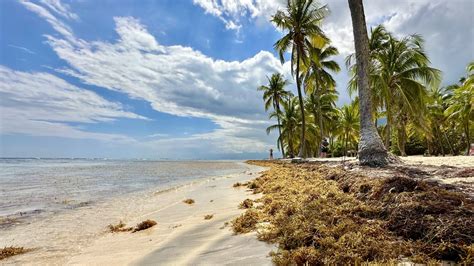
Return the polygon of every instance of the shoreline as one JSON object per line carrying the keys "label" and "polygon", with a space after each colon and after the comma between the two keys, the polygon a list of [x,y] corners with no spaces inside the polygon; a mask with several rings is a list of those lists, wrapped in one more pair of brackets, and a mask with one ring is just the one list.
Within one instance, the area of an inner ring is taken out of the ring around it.
{"label": "shoreline", "polygon": [[[232,188],[233,183],[247,181],[254,178],[264,168],[248,165],[238,173],[214,177],[207,177],[162,190],[152,189],[99,204],[79,208],[70,212],[65,212],[37,221],[12,227],[0,233],[0,246],[22,246],[34,250],[25,254],[12,257],[1,262],[7,264],[29,264],[33,262],[41,264],[101,264],[97,262],[110,264],[117,256],[122,259],[114,261],[119,264],[128,264],[144,259],[150,253],[158,249],[166,234],[171,233],[176,236],[193,228],[205,225],[215,229],[208,231],[207,235],[219,234],[219,241],[227,241],[230,246],[238,245],[240,240],[246,243],[254,243],[248,247],[254,247],[254,258],[249,258],[250,262],[256,260],[260,262],[271,261],[266,257],[270,250],[269,246],[249,236],[235,238],[231,238],[232,234],[229,228],[220,229],[225,222],[229,222],[243,210],[238,209],[238,204],[246,198],[254,196],[242,189]],[[142,232],[132,233],[107,233],[107,225],[122,221],[132,226],[146,219],[152,219],[157,221],[158,225]],[[114,249],[107,252],[100,249],[111,245],[101,245],[101,241],[110,241],[115,244]],[[186,198],[193,198],[196,202],[192,207],[181,202]],[[205,214],[215,214],[211,220],[203,220]],[[29,239],[19,239],[18,235],[32,235]],[[148,261],[153,260],[153,256],[145,259]],[[215,252],[216,255],[227,251]],[[143,248],[138,248],[140,244],[144,244]],[[150,236],[156,240],[149,241]],[[208,249],[216,248],[209,245]],[[120,256],[121,252],[128,255]],[[206,200],[207,196],[213,199]],[[130,244],[135,240],[136,244]]]}

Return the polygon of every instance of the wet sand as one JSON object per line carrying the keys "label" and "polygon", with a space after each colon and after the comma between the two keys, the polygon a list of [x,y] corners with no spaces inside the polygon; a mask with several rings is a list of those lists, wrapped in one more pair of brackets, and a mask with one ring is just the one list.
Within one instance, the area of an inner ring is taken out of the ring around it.
{"label": "wet sand", "polygon": [[[240,235],[234,236],[229,226],[223,226],[243,211],[237,208],[239,203],[245,199],[257,197],[243,188],[233,188],[232,185],[237,182],[245,182],[254,178],[264,168],[249,166],[248,170],[243,173],[204,180],[171,190],[126,198],[100,206],[86,207],[76,211],[55,216],[45,220],[14,228],[0,234],[0,246],[17,245],[36,249],[29,253],[4,260],[3,264],[32,264],[117,265],[158,265],[220,264],[271,265],[271,260],[268,254],[273,246],[257,240],[254,234]],[[121,220],[130,227],[146,219],[156,220],[158,224],[150,229],[134,233],[127,232],[117,233],[107,232],[107,224],[116,224]],[[30,234],[30,239],[16,239],[15,234]],[[196,200],[192,206],[182,202],[186,197]],[[206,214],[214,214],[213,218],[209,220],[203,219]]]}

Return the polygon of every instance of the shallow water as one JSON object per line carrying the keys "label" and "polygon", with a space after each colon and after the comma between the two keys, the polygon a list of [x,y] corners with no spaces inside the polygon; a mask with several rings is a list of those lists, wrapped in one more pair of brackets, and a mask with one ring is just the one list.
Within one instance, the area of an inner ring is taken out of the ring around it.
{"label": "shallow water", "polygon": [[245,170],[242,164],[231,161],[141,161],[107,160],[61,159],[0,159],[0,219],[12,218],[26,220],[33,218],[45,217],[61,212],[92,204],[125,194],[150,189],[164,189],[183,184],[195,179],[230,174]]}

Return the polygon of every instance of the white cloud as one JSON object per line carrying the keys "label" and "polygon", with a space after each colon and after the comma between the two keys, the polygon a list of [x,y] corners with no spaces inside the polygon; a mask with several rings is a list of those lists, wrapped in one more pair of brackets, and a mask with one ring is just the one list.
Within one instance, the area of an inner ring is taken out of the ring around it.
{"label": "white cloud", "polygon": [[33,12],[37,14],[44,19],[58,32],[65,36],[70,36],[71,32],[70,28],[60,21],[55,17],[45,8],[41,6],[31,2],[24,0],[23,0],[19,2],[22,4],[28,9]]}
{"label": "white cloud", "polygon": [[[231,61],[215,60],[189,47],[160,45],[157,41],[138,20],[130,17],[116,17],[116,31],[120,38],[115,42],[89,42],[76,38],[72,32],[64,34],[64,38],[46,35],[48,42],[61,59],[65,60],[70,67],[59,69],[61,72],[78,78],[85,83],[105,88],[127,94],[130,98],[148,101],[154,110],[180,116],[190,116],[210,119],[220,128],[210,133],[194,135],[187,138],[180,138],[180,149],[185,149],[187,144],[198,145],[207,150],[215,149],[223,152],[260,151],[263,146],[271,145],[264,129],[269,123],[263,110],[261,95],[255,89],[266,80],[266,76],[276,71],[284,71],[280,63],[271,53],[263,51],[243,61]],[[177,143],[161,139],[160,151],[166,143]],[[249,131],[245,138],[239,135]],[[213,145],[213,148],[202,145]]]}
{"label": "white cloud", "polygon": [[217,17],[222,20],[228,30],[238,30],[242,27],[241,22],[242,17],[248,16],[253,19],[263,18],[268,20],[273,13],[285,3],[285,0],[193,0],[193,3],[203,8],[206,13]]}
{"label": "white cloud", "polygon": [[73,20],[79,20],[79,19],[78,15],[70,11],[70,9],[68,5],[63,3],[59,0],[41,0],[40,2],[46,6],[51,10],[57,14],[65,18]]}
{"label": "white cloud", "polygon": [[[136,18],[124,17],[115,18],[118,40],[114,42],[87,42],[75,37],[71,29],[63,22],[55,17],[44,7],[24,1],[24,5],[50,23],[62,37],[47,36],[48,42],[61,59],[65,60],[70,66],[59,71],[78,78],[86,83],[127,94],[131,98],[148,101],[155,110],[179,116],[190,116],[211,119],[220,127],[214,132],[179,138],[181,148],[205,147],[208,151],[217,148],[224,152],[261,151],[274,144],[265,136],[264,129],[268,122],[262,109],[261,95],[254,89],[259,85],[266,82],[265,76],[275,71],[284,72],[289,79],[289,63],[282,66],[270,52],[262,51],[247,60],[230,62],[211,58],[189,47],[161,45]],[[399,1],[381,0],[377,1],[364,1],[368,25],[373,26],[383,22],[396,34],[419,33],[426,37],[428,52],[433,58],[434,66],[450,73],[463,73],[465,64],[474,57],[472,19],[468,11],[473,9],[473,1],[460,1],[423,0]],[[258,0],[194,0],[205,12],[222,20],[226,28],[239,31],[244,20],[268,23],[271,15],[286,1]],[[350,15],[346,0],[334,0],[329,2],[331,12],[324,25],[324,29],[342,54],[336,59],[343,67],[343,57],[353,51],[353,41]],[[347,72],[343,71],[336,76],[343,103],[349,100],[346,92]],[[151,142],[162,148],[175,149],[177,138],[162,138]],[[55,11],[47,6],[53,12],[65,18],[71,18]],[[269,45],[275,41],[269,39]]]}
{"label": "white cloud", "polygon": [[15,45],[11,45],[11,44],[7,46],[18,49],[30,54],[36,54],[35,52],[25,47]]}
{"label": "white cloud", "polygon": [[105,140],[132,141],[127,137],[115,134],[104,134],[84,131],[78,126],[72,126],[68,123],[87,123],[110,122],[119,118],[142,119],[146,118],[124,110],[121,104],[108,101],[93,92],[76,87],[57,77],[47,73],[32,73],[16,71],[0,65],[0,112],[1,116],[0,123],[0,134],[24,134],[36,136],[54,136],[72,138],[87,138]]}

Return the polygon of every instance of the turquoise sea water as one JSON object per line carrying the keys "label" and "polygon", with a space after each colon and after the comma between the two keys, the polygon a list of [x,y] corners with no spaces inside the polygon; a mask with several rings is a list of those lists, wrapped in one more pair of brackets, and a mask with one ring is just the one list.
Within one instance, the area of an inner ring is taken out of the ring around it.
{"label": "turquoise sea water", "polygon": [[165,189],[192,181],[200,178],[225,175],[242,172],[246,169],[244,163],[233,161],[155,161],[64,159],[0,159],[0,218],[19,218],[28,219],[28,217],[48,216],[58,212],[93,204],[114,197],[129,193],[151,189]]}

